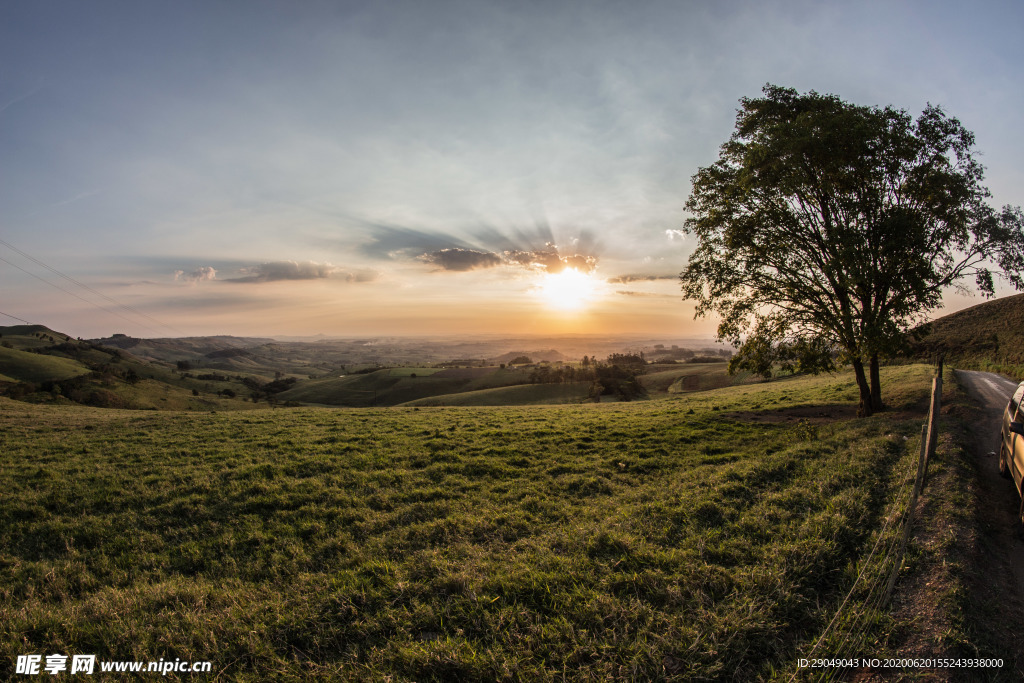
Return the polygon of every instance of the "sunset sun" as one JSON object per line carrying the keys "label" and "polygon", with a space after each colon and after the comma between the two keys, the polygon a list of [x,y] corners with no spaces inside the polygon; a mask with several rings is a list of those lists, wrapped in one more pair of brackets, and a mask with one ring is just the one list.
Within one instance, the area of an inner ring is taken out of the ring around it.
{"label": "sunset sun", "polygon": [[540,296],[550,307],[561,310],[569,311],[582,310],[600,294],[601,281],[591,275],[584,273],[572,268],[567,268],[559,272],[546,274],[543,278],[538,288]]}

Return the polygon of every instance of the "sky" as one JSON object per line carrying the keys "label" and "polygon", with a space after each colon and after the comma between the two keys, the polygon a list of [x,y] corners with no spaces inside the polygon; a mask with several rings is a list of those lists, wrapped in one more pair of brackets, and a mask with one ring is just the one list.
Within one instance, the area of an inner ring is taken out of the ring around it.
{"label": "sky", "polygon": [[[1019,38],[1024,32],[1024,5],[1018,2],[752,2],[451,1],[409,2],[58,2],[0,4],[0,312],[78,336],[290,335],[641,334],[687,337],[714,335],[715,318],[693,319],[693,303],[682,301],[677,276],[696,244],[681,232],[692,174],[716,161],[719,147],[732,133],[740,97],[757,97],[766,83],[838,95],[850,103],[901,107],[916,116],[929,103],[940,105],[974,132],[994,205],[1024,204],[1024,132],[1019,124],[1024,98]],[[948,296],[944,313],[982,300]]]}

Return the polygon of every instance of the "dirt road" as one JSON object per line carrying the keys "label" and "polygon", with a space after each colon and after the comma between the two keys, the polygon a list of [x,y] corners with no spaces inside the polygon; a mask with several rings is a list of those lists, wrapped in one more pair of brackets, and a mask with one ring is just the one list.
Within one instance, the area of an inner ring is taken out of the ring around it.
{"label": "dirt road", "polygon": [[954,371],[960,383],[965,386],[972,397],[981,402],[989,416],[996,426],[996,431],[992,433],[992,445],[998,445],[998,427],[1001,414],[1017,385],[1014,381],[993,373],[959,370]]}
{"label": "dirt road", "polygon": [[[1021,502],[1015,488],[1009,481],[999,476],[998,469],[999,437],[1002,413],[1017,384],[1011,380],[992,373],[956,370],[957,379],[975,401],[981,417],[970,426],[974,455],[978,464],[979,484],[982,494],[980,499],[982,520],[992,526],[987,530],[998,535],[994,539],[1000,546],[1016,548],[1024,556],[1024,545],[1021,541],[1021,525],[1017,518]],[[1024,562],[1019,562],[1015,568],[1017,582],[1024,596]]]}
{"label": "dirt road", "polygon": [[1002,632],[998,638],[1015,655],[1017,672],[1024,661],[1023,625],[1024,621],[1024,534],[1019,516],[1020,500],[1014,484],[998,474],[999,436],[1002,412],[1017,385],[1014,381],[991,373],[957,370],[957,379],[977,405],[979,418],[969,427],[978,474],[977,518],[981,539],[974,562],[977,574],[969,589],[972,600],[981,600],[997,607],[992,615],[997,621]]}

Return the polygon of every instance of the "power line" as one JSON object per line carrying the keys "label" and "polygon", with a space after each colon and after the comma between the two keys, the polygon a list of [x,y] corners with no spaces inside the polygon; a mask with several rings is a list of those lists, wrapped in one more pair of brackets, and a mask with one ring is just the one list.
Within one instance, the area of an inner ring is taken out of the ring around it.
{"label": "power line", "polygon": [[13,315],[0,311],[0,315],[3,315],[14,319],[29,325],[35,324],[25,320]]}
{"label": "power line", "polygon": [[86,303],[96,307],[109,314],[117,316],[131,323],[140,325],[153,332],[158,333],[156,330],[142,323],[130,319],[115,311],[110,310],[100,305],[62,287],[44,278],[13,263],[0,256],[1,261],[57,289]]}
{"label": "power line", "polygon": [[180,333],[181,331],[156,319],[149,315],[133,307],[123,304],[108,296],[42,262],[38,259],[15,247],[1,238],[0,243],[26,258],[70,282],[71,282],[87,290],[124,310],[148,319],[157,324]]}
{"label": "power line", "polygon": [[[157,319],[135,308],[122,303],[63,273],[2,239],[0,239],[0,243],[15,252],[64,279],[98,296],[117,307],[123,310],[151,321],[156,324],[174,331],[180,334],[185,334],[180,330]],[[77,297],[110,313],[116,313],[103,308],[93,302]],[[160,333],[147,326],[142,325],[155,333]],[[126,318],[125,319],[135,324],[141,324]],[[58,287],[67,293],[77,296],[70,292]],[[9,261],[4,260],[11,265]]]}

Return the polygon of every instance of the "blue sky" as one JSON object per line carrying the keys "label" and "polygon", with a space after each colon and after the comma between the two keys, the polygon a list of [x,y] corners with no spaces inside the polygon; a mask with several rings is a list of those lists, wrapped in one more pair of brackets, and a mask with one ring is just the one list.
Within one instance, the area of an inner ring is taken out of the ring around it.
{"label": "blue sky", "polygon": [[[1024,7],[1018,3],[852,2],[48,2],[0,5],[0,239],[151,318],[100,311],[0,260],[0,310],[74,334],[417,334],[491,332],[712,333],[714,321],[692,321],[692,307],[680,300],[675,280],[693,245],[678,235],[692,174],[715,160],[718,147],[732,132],[739,97],[756,96],[766,82],[833,93],[858,104],[896,105],[916,115],[929,102],[940,105],[975,132],[995,204],[1024,204],[1024,138],[1019,125],[1024,95],[1019,39],[1024,32]],[[583,307],[555,307],[537,279],[576,258],[602,286]],[[0,244],[0,257],[111,308]]]}

